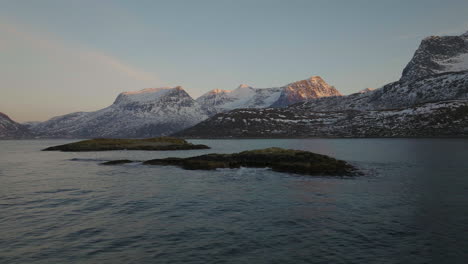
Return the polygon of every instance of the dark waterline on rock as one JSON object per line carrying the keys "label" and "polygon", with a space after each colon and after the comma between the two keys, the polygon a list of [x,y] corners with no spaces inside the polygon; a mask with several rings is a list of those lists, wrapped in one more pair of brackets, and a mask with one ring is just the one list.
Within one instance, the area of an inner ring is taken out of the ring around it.
{"label": "dark waterline on rock", "polygon": [[[190,140],[193,144],[207,144],[213,149],[162,152],[128,151],[66,153],[60,152],[40,152],[46,147],[75,141],[65,140],[0,141],[0,263],[466,263],[468,240],[468,195],[468,139],[272,139],[267,140]],[[230,153],[272,146],[312,151],[348,161],[366,172],[366,176],[354,178],[310,177],[279,173],[266,169],[224,169],[212,171],[188,171],[173,167],[149,167],[133,163],[115,167],[97,165],[102,161],[122,159],[141,160],[171,157],[187,157],[211,153]]]}

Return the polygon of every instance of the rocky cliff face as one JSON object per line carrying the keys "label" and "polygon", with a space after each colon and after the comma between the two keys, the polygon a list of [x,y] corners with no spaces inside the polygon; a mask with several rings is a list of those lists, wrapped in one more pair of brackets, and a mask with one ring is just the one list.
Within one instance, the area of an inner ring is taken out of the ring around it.
{"label": "rocky cliff face", "polygon": [[326,83],[320,76],[314,76],[310,78],[305,80],[295,82],[287,85],[282,88],[282,92],[280,96],[277,101],[272,104],[271,107],[285,107],[299,102],[303,102],[312,99],[327,97],[341,96],[341,93],[332,86]]}
{"label": "rocky cliff face", "polygon": [[5,114],[0,112],[0,139],[14,139],[29,138],[33,136],[27,127],[18,123],[14,121]]}
{"label": "rocky cliff face", "polygon": [[459,36],[433,36],[425,38],[421,43],[408,65],[404,68],[400,82],[413,81],[418,79],[424,77],[446,72],[450,72],[464,70],[468,70],[468,32]]}

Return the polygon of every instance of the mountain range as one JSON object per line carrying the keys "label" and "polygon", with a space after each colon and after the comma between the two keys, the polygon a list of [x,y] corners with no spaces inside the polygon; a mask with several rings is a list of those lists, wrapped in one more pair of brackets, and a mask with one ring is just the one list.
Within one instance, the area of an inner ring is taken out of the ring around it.
{"label": "mountain range", "polygon": [[255,88],[245,85],[240,85],[236,90],[212,90],[201,96],[195,100],[180,86],[172,88],[168,87],[144,89],[139,91],[129,92],[124,92],[118,95],[113,104],[103,109],[92,112],[78,112],[56,117],[46,121],[29,125],[30,130],[37,137],[66,138],[117,137],[129,138],[134,137],[150,137],[168,135],[194,125],[215,114],[239,108],[251,108],[282,107],[314,98],[341,95],[334,87],[329,85],[317,75],[306,80],[295,82],[278,88]]}
{"label": "mountain range", "polygon": [[356,137],[372,137],[439,136],[468,136],[468,33],[458,36],[433,36],[424,39],[410,61],[404,69],[400,79],[375,90],[368,89],[346,96],[334,96],[312,99],[280,109],[271,108],[263,109],[242,109],[216,115],[175,135],[185,137],[315,137],[319,136]]}
{"label": "mountain range", "polygon": [[345,96],[318,76],[288,84],[281,87],[265,88],[256,88],[243,84],[233,90],[214,89],[194,99],[181,86],[173,87],[153,88],[119,94],[112,105],[94,112],[78,112],[56,117],[46,121],[20,125],[3,114],[0,115],[0,138],[22,138],[33,137],[68,138],[113,137],[149,137],[173,134],[184,137],[246,137],[345,136],[460,136],[468,135],[467,121],[468,83],[468,32],[459,36],[433,36],[423,39],[411,60],[403,70],[401,78],[378,89],[367,89]]}

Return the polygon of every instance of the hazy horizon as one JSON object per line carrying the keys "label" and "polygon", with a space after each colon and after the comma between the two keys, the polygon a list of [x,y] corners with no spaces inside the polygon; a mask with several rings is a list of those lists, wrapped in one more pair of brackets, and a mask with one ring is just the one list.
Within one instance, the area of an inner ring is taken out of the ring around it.
{"label": "hazy horizon", "polygon": [[2,94],[0,98],[0,110],[18,122],[47,120],[52,117],[78,111],[93,111],[109,106],[120,92],[167,86],[181,86],[194,98],[212,89],[235,89],[241,82],[257,88],[276,87],[317,75],[346,95],[367,88],[376,88],[398,79],[422,39],[431,35],[458,35],[468,30],[468,2],[464,1],[358,1],[349,2],[335,1],[199,1],[139,1],[135,3],[124,1],[1,1],[0,33],[3,37],[0,43]]}

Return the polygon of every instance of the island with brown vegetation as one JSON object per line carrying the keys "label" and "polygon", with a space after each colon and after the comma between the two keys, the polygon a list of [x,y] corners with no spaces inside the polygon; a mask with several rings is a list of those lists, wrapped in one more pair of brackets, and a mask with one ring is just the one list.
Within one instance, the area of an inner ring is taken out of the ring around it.
{"label": "island with brown vegetation", "polygon": [[207,149],[210,147],[200,144],[192,144],[183,139],[168,137],[159,137],[155,138],[133,139],[100,138],[80,141],[67,144],[49,147],[42,151],[64,151],[68,152],[91,151],[101,151],[124,150],[143,150],[154,151],[177,150]]}
{"label": "island with brown vegetation", "polygon": [[[270,168],[274,171],[285,172],[308,175],[324,175],[347,176],[359,174],[358,170],[347,162],[327,156],[306,151],[286,149],[273,147],[264,149],[245,151],[239,153],[227,154],[209,154],[186,158],[173,158],[155,159],[144,161],[143,164],[147,165],[178,166],[184,169],[191,170],[212,170],[220,168],[238,168],[242,167],[261,168]],[[134,162],[130,160],[114,160],[102,163],[102,165],[116,165]]]}

